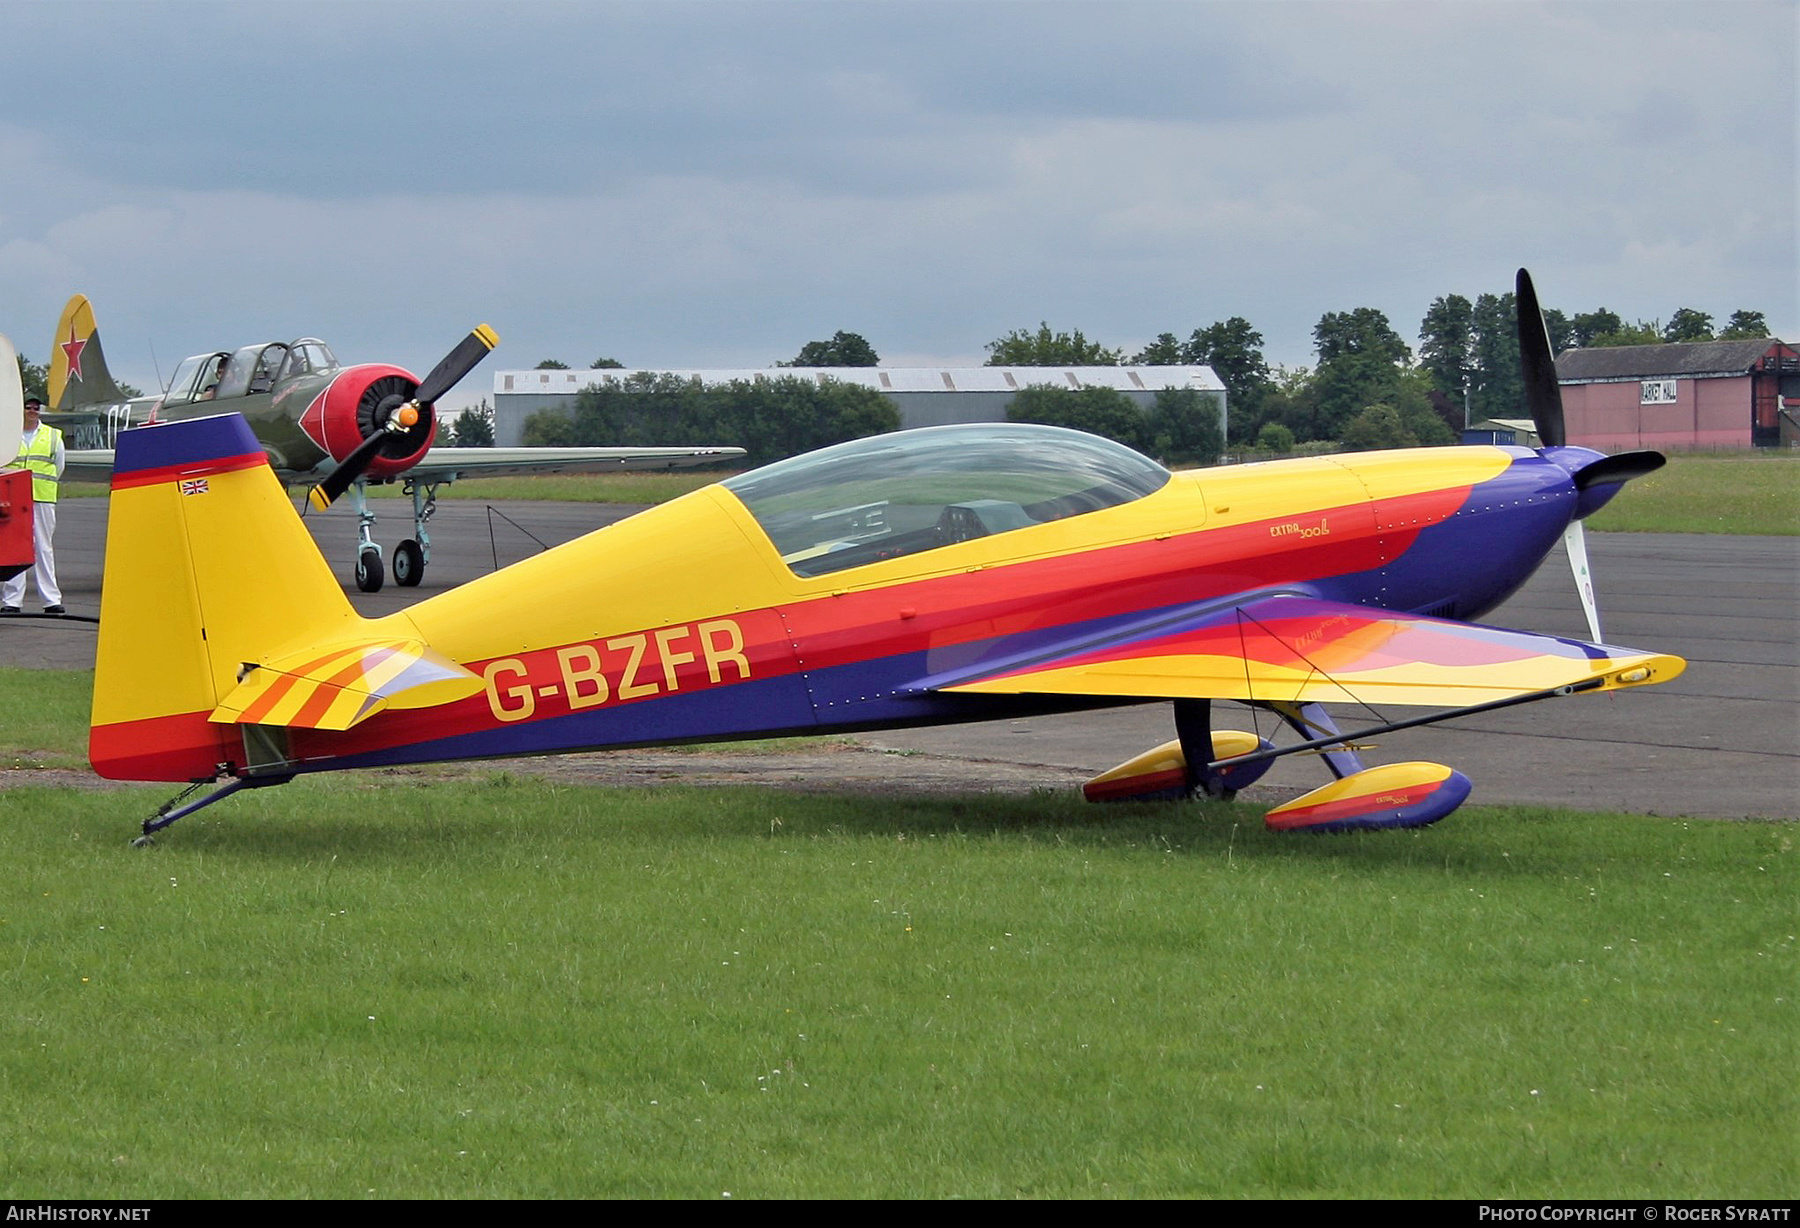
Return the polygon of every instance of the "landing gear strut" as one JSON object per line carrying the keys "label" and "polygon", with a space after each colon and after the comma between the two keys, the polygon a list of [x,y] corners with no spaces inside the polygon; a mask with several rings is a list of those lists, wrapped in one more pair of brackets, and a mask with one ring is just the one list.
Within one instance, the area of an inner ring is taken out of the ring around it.
{"label": "landing gear strut", "polygon": [[401,586],[410,587],[419,585],[430,555],[430,540],[425,525],[435,512],[437,482],[425,482],[410,477],[403,479],[403,488],[412,500],[415,526],[415,538],[402,542],[394,551],[394,578]]}
{"label": "landing gear strut", "polygon": [[358,540],[355,576],[359,590],[366,593],[378,592],[383,587],[384,575],[381,547],[374,540],[372,531],[377,517],[368,508],[365,480],[358,478],[353,484],[355,507],[358,518]]}
{"label": "landing gear strut", "polygon": [[[403,479],[403,488],[412,500],[416,537],[399,543],[394,550],[392,562],[393,580],[403,587],[415,587],[420,584],[430,557],[430,538],[425,526],[436,510],[435,492],[442,481],[428,482],[407,477]],[[373,530],[377,518],[368,508],[365,480],[358,478],[354,484],[355,507],[358,519],[358,538],[355,576],[358,589],[366,593],[377,593],[383,586],[386,576],[381,547],[374,539]]]}

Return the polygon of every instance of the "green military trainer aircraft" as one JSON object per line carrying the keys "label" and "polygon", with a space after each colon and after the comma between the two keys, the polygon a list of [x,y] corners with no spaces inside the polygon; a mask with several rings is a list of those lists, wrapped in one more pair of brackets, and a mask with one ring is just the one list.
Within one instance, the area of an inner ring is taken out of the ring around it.
{"label": "green military trainer aircraft", "polygon": [[394,547],[393,579],[402,586],[418,585],[430,557],[426,523],[433,513],[438,487],[461,477],[664,469],[700,465],[744,456],[737,447],[623,447],[545,448],[433,447],[437,426],[434,405],[496,345],[499,337],[485,324],[474,329],[421,381],[400,367],[384,364],[341,365],[326,342],[310,337],[196,354],[181,361],[161,395],[128,398],[107,370],[91,304],[79,293],[70,299],[58,324],[48,376],[49,411],[43,418],[70,437],[65,476],[73,480],[110,480],[117,432],[136,426],[235,412],[244,416],[284,484],[309,483],[308,501],[321,511],[351,488],[359,520],[355,579],[362,592],[379,591],[385,580],[382,550],[372,534],[376,519],[365,498],[365,484],[400,481],[413,502],[414,536]]}

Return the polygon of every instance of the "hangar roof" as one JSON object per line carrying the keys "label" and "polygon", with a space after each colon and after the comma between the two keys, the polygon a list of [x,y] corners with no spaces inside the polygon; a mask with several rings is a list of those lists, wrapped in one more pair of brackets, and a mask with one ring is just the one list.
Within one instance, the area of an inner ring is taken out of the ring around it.
{"label": "hangar roof", "polygon": [[911,368],[835,368],[791,367],[736,369],[587,369],[501,370],[494,373],[494,393],[572,394],[601,380],[620,380],[637,374],[670,375],[684,379],[698,379],[705,385],[796,377],[818,381],[830,379],[893,393],[1011,393],[1029,386],[1047,384],[1074,389],[1095,386],[1108,387],[1127,392],[1187,388],[1211,392],[1224,392],[1224,385],[1208,366],[988,367],[965,368],[933,367]]}
{"label": "hangar roof", "polygon": [[1636,379],[1641,377],[1702,376],[1740,376],[1750,372],[1767,353],[1784,343],[1771,338],[1746,340],[1569,349],[1555,359],[1556,374],[1560,382],[1570,383]]}

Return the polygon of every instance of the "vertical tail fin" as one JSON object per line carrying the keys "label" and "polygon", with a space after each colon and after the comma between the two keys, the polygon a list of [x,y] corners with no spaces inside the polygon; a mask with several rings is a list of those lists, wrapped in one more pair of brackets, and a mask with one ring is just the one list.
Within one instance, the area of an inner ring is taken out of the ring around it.
{"label": "vertical tail fin", "polygon": [[66,412],[83,406],[119,403],[128,399],[109,373],[104,358],[91,305],[84,295],[76,294],[67,303],[57,326],[57,332],[52,344],[47,381],[49,408],[52,412]]}
{"label": "vertical tail fin", "polygon": [[97,773],[108,778],[177,781],[210,779],[246,765],[242,727],[209,719],[245,666],[294,640],[350,632],[360,621],[267,464],[264,452],[241,415],[232,414],[146,427],[120,433],[113,476],[90,737],[90,758]]}

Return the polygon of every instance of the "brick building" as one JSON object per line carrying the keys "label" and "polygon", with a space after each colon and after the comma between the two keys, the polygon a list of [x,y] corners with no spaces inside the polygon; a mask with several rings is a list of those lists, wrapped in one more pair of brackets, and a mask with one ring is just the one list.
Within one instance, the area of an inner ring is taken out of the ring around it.
{"label": "brick building", "polygon": [[1800,354],[1779,339],[1767,339],[1573,349],[1556,357],[1556,370],[1562,393],[1569,442],[1609,452],[1639,449],[1682,451],[1784,446],[1800,441]]}

